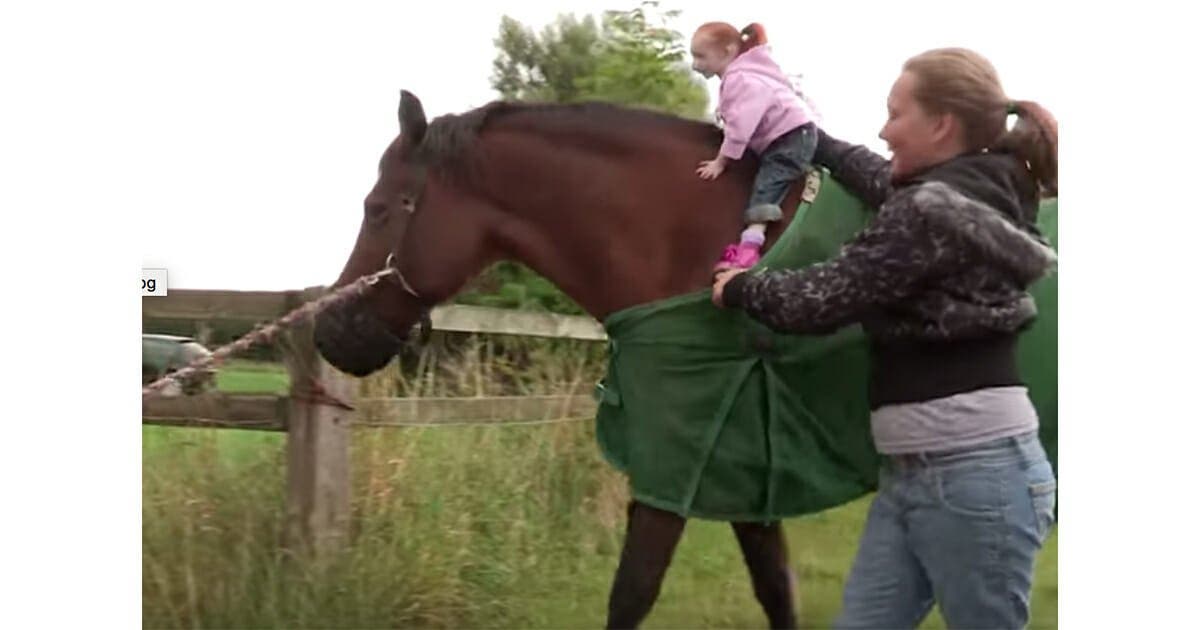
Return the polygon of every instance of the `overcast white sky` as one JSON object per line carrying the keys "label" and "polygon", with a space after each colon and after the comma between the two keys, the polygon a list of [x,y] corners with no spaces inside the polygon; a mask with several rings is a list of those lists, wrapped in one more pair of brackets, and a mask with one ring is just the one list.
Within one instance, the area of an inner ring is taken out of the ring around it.
{"label": "overcast white sky", "polygon": [[[330,3],[322,7],[208,3],[152,9],[139,14],[138,59],[123,87],[130,107],[139,108],[136,128],[125,130],[127,141],[138,145],[143,165],[129,175],[130,198],[144,213],[143,267],[167,267],[172,287],[281,290],[330,283],[343,265],[359,225],[362,199],[373,183],[380,153],[397,131],[395,112],[401,87],[420,96],[430,117],[480,106],[496,97],[488,82],[499,20],[504,13],[539,29],[561,12],[596,13],[608,8],[631,8],[636,2],[577,0],[565,3],[505,2],[496,7],[445,2]],[[1052,19],[1030,20],[1038,3],[912,2],[690,2],[663,5],[684,10],[674,27],[687,36],[703,21],[763,22],[784,70],[806,75],[806,88],[823,112],[830,133],[884,150],[875,136],[884,118],[884,99],[901,63],[910,55],[932,47],[961,44],[978,50],[993,60],[1011,97],[1038,99],[1053,110],[1060,100],[1058,23]],[[716,79],[708,83],[715,97]]]}

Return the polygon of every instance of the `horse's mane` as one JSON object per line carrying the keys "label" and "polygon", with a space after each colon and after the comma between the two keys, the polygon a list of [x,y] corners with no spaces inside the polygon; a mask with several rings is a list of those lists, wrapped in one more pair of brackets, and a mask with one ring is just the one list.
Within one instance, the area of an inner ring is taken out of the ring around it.
{"label": "horse's mane", "polygon": [[655,111],[601,102],[586,102],[571,104],[529,103],[506,101],[495,101],[461,114],[449,114],[438,117],[430,123],[419,148],[419,157],[423,162],[461,176],[469,174],[480,136],[485,130],[509,126],[547,134],[573,134],[591,141],[628,144],[651,141],[652,134],[691,138],[714,147],[721,142],[721,132],[715,125]]}

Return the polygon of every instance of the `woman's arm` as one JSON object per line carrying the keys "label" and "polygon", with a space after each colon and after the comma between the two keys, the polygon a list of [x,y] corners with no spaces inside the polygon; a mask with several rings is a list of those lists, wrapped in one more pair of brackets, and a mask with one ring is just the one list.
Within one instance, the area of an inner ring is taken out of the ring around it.
{"label": "woman's arm", "polygon": [[900,208],[889,208],[880,213],[869,227],[843,248],[836,258],[801,269],[743,273],[730,279],[721,293],[721,302],[727,307],[739,307],[774,330],[783,332],[817,334],[829,332],[841,326],[858,322],[874,310],[902,300],[915,292],[922,281],[935,271],[947,248],[908,204],[902,204]]}
{"label": "woman's arm", "polygon": [[818,144],[814,158],[814,162],[829,169],[832,176],[842,184],[853,194],[861,199],[873,209],[879,209],[891,192],[890,176],[891,174],[890,161],[861,145],[855,145],[837,139],[818,129]]}

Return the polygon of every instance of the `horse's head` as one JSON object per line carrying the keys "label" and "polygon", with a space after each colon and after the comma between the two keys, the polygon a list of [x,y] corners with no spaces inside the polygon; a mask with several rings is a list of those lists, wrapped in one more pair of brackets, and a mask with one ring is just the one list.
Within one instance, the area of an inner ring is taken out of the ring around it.
{"label": "horse's head", "polygon": [[429,127],[420,100],[406,91],[402,93],[399,111],[400,133],[381,156],[378,180],[364,200],[364,217],[353,249],[333,289],[391,265],[397,272],[377,282],[362,299],[324,310],[316,319],[314,341],[322,356],[339,370],[358,376],[364,376],[384,367],[407,340],[416,324],[428,321],[429,309],[449,297],[486,264],[483,216],[488,204],[445,178],[434,176],[429,152],[424,145]]}
{"label": "horse's head", "polygon": [[[751,160],[740,160],[717,182],[703,182],[695,176],[695,163],[716,151],[721,137],[714,126],[667,115],[604,104],[563,105],[495,103],[427,123],[420,101],[405,91],[399,109],[400,133],[382,155],[378,180],[366,198],[358,239],[334,288],[391,265],[397,272],[379,281],[359,301],[328,309],[318,317],[314,340],[321,354],[339,370],[362,376],[384,367],[433,305],[446,300],[489,263],[501,259],[520,261],[552,282],[598,320],[623,308],[708,287],[711,266],[724,244],[737,235],[753,175]],[[785,206],[795,207],[799,187]]]}

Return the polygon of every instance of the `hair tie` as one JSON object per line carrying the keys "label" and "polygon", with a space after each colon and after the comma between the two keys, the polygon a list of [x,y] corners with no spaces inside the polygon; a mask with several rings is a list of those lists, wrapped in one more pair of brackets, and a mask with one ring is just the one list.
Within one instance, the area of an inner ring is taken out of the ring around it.
{"label": "hair tie", "polygon": [[1006,113],[1009,115],[1019,114],[1018,108],[1016,103],[1012,101],[1008,101],[1006,108]]}

